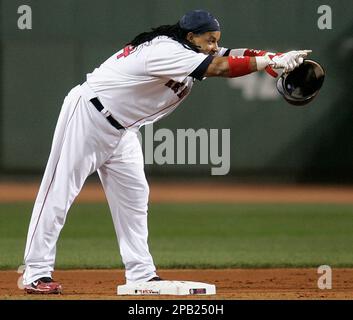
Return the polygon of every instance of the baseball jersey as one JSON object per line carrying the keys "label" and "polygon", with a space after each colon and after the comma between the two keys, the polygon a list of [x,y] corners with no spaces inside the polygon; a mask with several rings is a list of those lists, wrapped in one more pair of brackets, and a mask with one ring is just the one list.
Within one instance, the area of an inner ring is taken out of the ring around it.
{"label": "baseball jersey", "polygon": [[148,42],[140,45],[135,48],[128,46],[113,55],[91,73],[87,75],[87,83],[111,115],[125,127],[137,127],[154,122],[172,112],[189,94],[195,79],[202,80],[205,72],[213,57],[186,48],[180,43],[166,36],[159,36]]}

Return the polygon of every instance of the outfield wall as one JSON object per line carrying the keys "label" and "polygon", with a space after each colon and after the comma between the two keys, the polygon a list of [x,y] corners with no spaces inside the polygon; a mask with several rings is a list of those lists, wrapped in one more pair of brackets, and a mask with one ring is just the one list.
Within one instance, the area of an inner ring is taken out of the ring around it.
{"label": "outfield wall", "polygon": [[[332,29],[320,29],[318,25],[320,1],[282,1],[278,0],[224,1],[202,1],[202,6],[215,14],[222,25],[222,40],[220,44],[226,47],[245,47],[284,51],[298,48],[313,50],[312,58],[322,63],[327,72],[327,77],[320,95],[308,108],[297,108],[289,106],[279,97],[274,88],[274,81],[265,74],[255,74],[239,79],[209,79],[195,85],[191,95],[176,112],[156,125],[155,129],[168,128],[175,132],[179,128],[231,129],[229,176],[268,178],[280,180],[304,181],[313,179],[320,181],[353,181],[353,150],[352,146],[353,128],[352,124],[353,116],[352,60],[353,54],[353,1],[325,1],[332,10]],[[52,136],[63,99],[70,88],[85,80],[85,76],[137,34],[154,26],[176,22],[185,11],[200,7],[199,1],[130,1],[128,5],[124,1],[112,0],[91,1],[75,0],[56,1],[52,0],[0,0],[1,34],[1,96],[0,169],[2,173],[13,172],[42,172],[47,159]],[[207,176],[210,171],[210,164],[198,165],[155,165],[147,165],[147,170],[152,176],[165,174]],[[32,8],[32,30],[20,30],[17,23],[19,18],[18,7],[25,4]]]}

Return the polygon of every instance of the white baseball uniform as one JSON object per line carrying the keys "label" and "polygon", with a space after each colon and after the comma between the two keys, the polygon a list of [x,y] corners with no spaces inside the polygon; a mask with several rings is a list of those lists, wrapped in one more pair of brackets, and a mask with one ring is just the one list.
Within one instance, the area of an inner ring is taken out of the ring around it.
{"label": "white baseball uniform", "polygon": [[[88,73],[86,82],[73,88],[65,98],[54,134],[51,151],[40,188],[35,202],[29,227],[24,258],[26,267],[23,279],[26,286],[41,277],[50,277],[54,267],[57,240],[64,224],[68,210],[81,189],[87,177],[94,172],[98,171],[110,208],[125,269],[127,282],[147,281],[157,274],[148,246],[147,209],[149,189],[145,176],[142,150],[137,137],[138,127],[156,121],[174,110],[189,93],[196,78],[200,80],[213,57],[187,49],[178,42],[161,35],[148,43],[143,44],[134,49],[127,47],[116,53],[90,74]],[[126,129],[118,130],[107,120],[110,115]],[[96,96],[104,107],[100,113],[90,100]]]}

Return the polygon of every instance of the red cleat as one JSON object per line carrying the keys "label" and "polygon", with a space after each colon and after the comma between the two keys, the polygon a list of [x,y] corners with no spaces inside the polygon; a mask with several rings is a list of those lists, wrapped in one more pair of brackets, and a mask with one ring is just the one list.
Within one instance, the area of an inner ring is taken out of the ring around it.
{"label": "red cleat", "polygon": [[25,285],[24,288],[25,292],[29,294],[60,294],[62,290],[62,288],[60,284],[56,282],[54,282],[52,278],[48,277],[43,277],[33,282],[29,285]]}

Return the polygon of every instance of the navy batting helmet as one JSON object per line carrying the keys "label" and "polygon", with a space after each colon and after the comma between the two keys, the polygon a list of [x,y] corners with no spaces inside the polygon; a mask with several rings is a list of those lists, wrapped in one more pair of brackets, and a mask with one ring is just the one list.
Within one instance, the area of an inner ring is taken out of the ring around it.
{"label": "navy batting helmet", "polygon": [[315,98],[319,91],[324,81],[325,72],[322,66],[318,63],[312,60],[305,60],[302,64],[289,73],[283,73],[277,81],[277,88],[279,92],[284,98],[287,102],[293,105],[300,106],[306,105]]}

